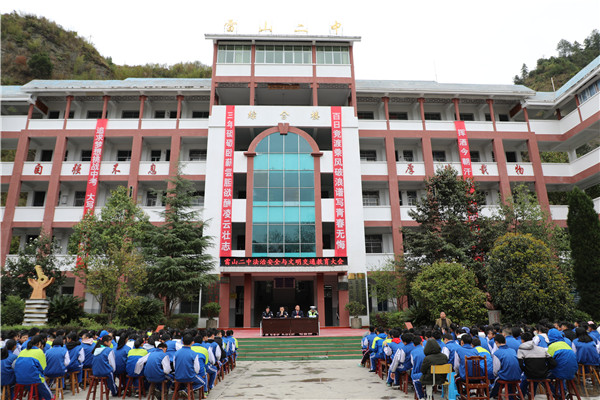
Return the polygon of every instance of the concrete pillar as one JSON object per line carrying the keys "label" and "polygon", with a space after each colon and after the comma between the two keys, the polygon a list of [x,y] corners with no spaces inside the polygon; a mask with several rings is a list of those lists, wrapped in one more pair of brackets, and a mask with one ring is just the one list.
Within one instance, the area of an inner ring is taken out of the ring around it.
{"label": "concrete pillar", "polygon": [[230,274],[222,274],[219,287],[219,304],[221,305],[221,309],[219,315],[219,324],[220,328],[230,327],[229,307],[230,299]]}
{"label": "concrete pillar", "polygon": [[251,274],[244,274],[244,317],[243,315],[244,320],[243,327],[248,328],[252,327],[252,307],[251,309],[252,303],[252,278]]}

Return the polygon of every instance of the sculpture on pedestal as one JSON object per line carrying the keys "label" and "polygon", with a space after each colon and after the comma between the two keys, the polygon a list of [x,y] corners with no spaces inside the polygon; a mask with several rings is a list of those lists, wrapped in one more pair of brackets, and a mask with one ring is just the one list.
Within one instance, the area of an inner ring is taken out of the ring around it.
{"label": "sculpture on pedestal", "polygon": [[44,273],[40,265],[36,265],[35,268],[37,275],[37,280],[31,279],[33,278],[28,278],[28,282],[31,287],[32,285],[33,291],[30,297],[31,300],[41,300],[46,299],[46,288],[54,282],[55,278],[48,278]]}

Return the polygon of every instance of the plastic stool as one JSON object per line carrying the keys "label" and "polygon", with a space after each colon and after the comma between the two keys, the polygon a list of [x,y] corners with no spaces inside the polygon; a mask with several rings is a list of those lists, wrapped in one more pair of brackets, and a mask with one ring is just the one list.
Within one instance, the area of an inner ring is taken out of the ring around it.
{"label": "plastic stool", "polygon": [[106,400],[109,400],[109,395],[110,391],[108,387],[107,381],[107,377],[99,377],[91,376],[91,381],[89,386],[89,390],[87,395],[86,400],[90,400],[90,395],[93,394],[92,400],[96,400],[96,396],[97,388],[98,384],[100,384],[100,390],[101,388],[100,396],[100,400],[104,400],[104,395],[106,395]]}
{"label": "plastic stool", "polygon": [[39,400],[39,395],[38,388],[39,382],[34,384],[24,384],[26,385],[18,384],[15,385],[15,394],[13,400],[22,400],[26,387],[29,393],[28,400]]}
{"label": "plastic stool", "polygon": [[133,396],[133,391],[134,387],[133,384],[135,379],[139,380],[138,381],[138,396],[139,400],[142,400],[142,398],[145,394],[144,385],[144,378],[143,376],[135,377],[127,376],[127,383],[124,390],[123,397],[122,397],[124,400],[127,395],[128,390],[131,389]]}
{"label": "plastic stool", "polygon": [[149,387],[147,400],[151,400],[153,396],[153,393],[156,388],[156,384],[161,384],[161,400],[166,400],[167,394],[167,380],[163,380],[162,382],[150,382],[150,387]]}

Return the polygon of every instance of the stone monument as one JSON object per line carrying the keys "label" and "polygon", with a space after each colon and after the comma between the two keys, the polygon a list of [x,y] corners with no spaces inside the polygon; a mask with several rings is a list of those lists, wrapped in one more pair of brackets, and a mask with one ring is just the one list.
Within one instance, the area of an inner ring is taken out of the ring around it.
{"label": "stone monument", "polygon": [[35,268],[37,275],[37,279],[28,278],[28,283],[33,289],[30,299],[26,300],[26,303],[24,319],[23,325],[43,325],[47,324],[48,320],[49,301],[46,298],[46,288],[54,282],[54,278],[49,278],[44,273],[40,265],[36,265]]}

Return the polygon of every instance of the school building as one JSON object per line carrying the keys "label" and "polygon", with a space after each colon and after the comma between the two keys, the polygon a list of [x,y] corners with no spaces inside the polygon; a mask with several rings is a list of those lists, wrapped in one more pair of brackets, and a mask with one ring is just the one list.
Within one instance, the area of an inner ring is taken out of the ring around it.
{"label": "school building", "polygon": [[[200,299],[182,304],[179,311],[197,313],[200,301],[218,300],[223,307],[218,321],[221,327],[257,327],[264,307],[318,307],[321,326],[349,326],[349,315],[343,306],[351,300],[367,301],[365,274],[403,252],[401,227],[417,227],[408,213],[424,190],[424,179],[447,165],[479,182],[486,194],[485,213],[492,213],[516,184],[527,183],[537,194],[541,204],[561,226],[566,224],[567,205],[550,203],[548,193],[570,190],[576,185],[584,189],[600,183],[600,147],[583,155],[577,150],[600,135],[600,56],[555,92],[540,93],[519,85],[438,83],[434,81],[362,80],[355,77],[354,45],[360,45],[360,37],[226,33],[205,35],[215,45],[211,79],[163,79],[131,78],[119,81],[34,80],[22,86],[2,86],[1,171],[2,208],[1,261],[11,256],[43,227],[59,239],[68,270],[75,262],[65,251],[72,228],[82,217],[85,208],[101,209],[116,186],[126,186],[153,223],[160,223],[166,179],[178,170],[196,185],[198,197],[194,206],[209,224],[206,233],[214,238],[215,246],[209,251],[217,262],[218,284],[204,290]],[[70,273],[61,292],[86,297],[85,311],[98,311],[100,305]],[[542,151],[568,152],[568,163],[543,163],[539,157]],[[389,303],[370,297],[372,310],[385,310]],[[593,202],[600,213],[600,197]]]}

